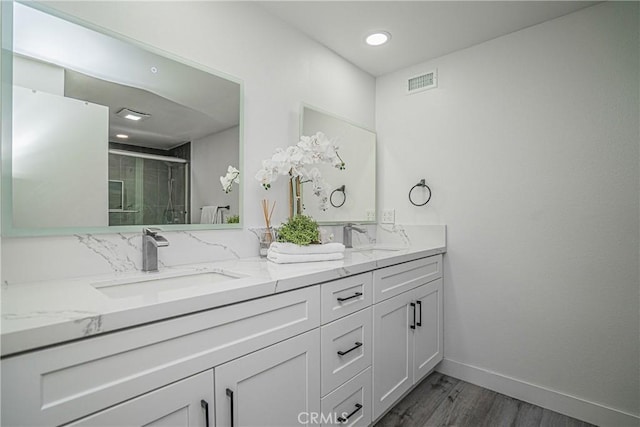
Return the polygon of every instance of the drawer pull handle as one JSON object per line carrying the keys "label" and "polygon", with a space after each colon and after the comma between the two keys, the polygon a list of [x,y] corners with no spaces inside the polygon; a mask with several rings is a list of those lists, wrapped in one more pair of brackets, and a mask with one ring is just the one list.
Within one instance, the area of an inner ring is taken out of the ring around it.
{"label": "drawer pull handle", "polygon": [[341,417],[337,418],[337,421],[341,423],[343,423],[347,422],[349,418],[359,411],[361,408],[362,410],[363,405],[359,404],[356,403],[355,405],[356,409],[354,410],[345,417]]}
{"label": "drawer pull handle", "polygon": [[209,427],[209,405],[207,401],[203,399],[201,401],[201,407],[204,408],[205,412],[206,427]]}
{"label": "drawer pull handle", "polygon": [[230,426],[233,427],[234,425],[234,393],[231,389],[227,388],[226,390],[226,394],[230,399]]}
{"label": "drawer pull handle", "polygon": [[341,356],[343,356],[356,349],[362,346],[364,344],[360,342],[356,342],[354,347],[350,348],[349,350],[343,351],[338,351],[337,354]]}
{"label": "drawer pull handle", "polygon": [[417,326],[420,327],[422,326],[422,305],[420,300],[419,299],[416,303],[418,304],[419,308],[419,321],[417,322]]}
{"label": "drawer pull handle", "polygon": [[412,302],[410,304],[411,308],[412,306],[413,312],[413,324],[411,325],[410,326],[411,329],[416,329],[416,304]]}
{"label": "drawer pull handle", "polygon": [[361,292],[357,292],[353,295],[348,297],[341,298],[337,298],[337,301],[342,302],[355,298],[356,298],[363,295]]}

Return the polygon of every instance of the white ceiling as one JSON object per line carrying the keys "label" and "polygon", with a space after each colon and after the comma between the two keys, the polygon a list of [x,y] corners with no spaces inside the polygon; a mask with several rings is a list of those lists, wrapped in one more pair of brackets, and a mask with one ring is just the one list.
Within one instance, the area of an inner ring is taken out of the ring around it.
{"label": "white ceiling", "polygon": [[[200,111],[181,104],[147,90],[95,78],[66,68],[65,73],[64,96],[109,107],[109,141],[167,150],[190,141],[195,141],[238,124],[237,121],[223,122]],[[151,114],[148,119],[136,122],[120,117],[116,113],[124,108]],[[128,134],[127,140],[117,138],[116,134]]]}
{"label": "white ceiling", "polygon": [[[596,1],[267,1],[260,4],[268,11],[374,76],[379,76],[453,52],[572,12],[597,3]],[[371,47],[364,44],[364,38],[373,30],[384,30],[392,34],[391,41],[383,46]]]}

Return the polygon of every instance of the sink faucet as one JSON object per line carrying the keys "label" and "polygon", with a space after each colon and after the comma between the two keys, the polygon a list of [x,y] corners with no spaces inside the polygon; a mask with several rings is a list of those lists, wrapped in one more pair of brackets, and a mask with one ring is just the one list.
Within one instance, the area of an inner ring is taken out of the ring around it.
{"label": "sink faucet", "polygon": [[149,272],[154,272],[158,271],[158,247],[165,247],[169,245],[167,239],[157,233],[162,230],[150,227],[144,227],[142,234],[142,248],[143,256],[142,271]]}
{"label": "sink faucet", "polygon": [[344,225],[343,230],[343,244],[344,244],[346,248],[352,248],[352,231],[356,231],[363,234],[366,234],[366,230],[362,228],[358,227],[351,223],[348,223]]}

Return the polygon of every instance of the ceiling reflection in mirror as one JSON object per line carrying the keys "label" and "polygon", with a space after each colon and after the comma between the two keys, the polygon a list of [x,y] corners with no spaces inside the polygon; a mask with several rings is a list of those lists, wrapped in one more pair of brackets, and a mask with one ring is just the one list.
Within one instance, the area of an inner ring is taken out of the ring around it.
{"label": "ceiling reflection in mirror", "polygon": [[310,185],[303,185],[303,209],[305,214],[310,216],[320,223],[353,222],[376,222],[376,134],[372,131],[335,116],[308,106],[302,106],[301,135],[310,136],[322,132],[339,147],[339,154],[345,165],[344,171],[329,164],[320,164],[316,165],[326,183],[329,202],[326,210],[322,210],[314,194],[314,188]]}
{"label": "ceiling reflection in mirror", "polygon": [[225,193],[220,181],[229,166],[240,169],[241,119],[241,86],[239,82],[145,48],[139,44],[104,34],[20,3],[13,3],[12,138],[10,164],[2,163],[11,173],[9,227],[3,217],[3,232],[21,230],[20,234],[38,234],[43,230],[64,234],[81,230],[112,232],[116,226],[164,225],[166,229],[215,228],[238,220],[240,215],[240,188],[236,183]]}

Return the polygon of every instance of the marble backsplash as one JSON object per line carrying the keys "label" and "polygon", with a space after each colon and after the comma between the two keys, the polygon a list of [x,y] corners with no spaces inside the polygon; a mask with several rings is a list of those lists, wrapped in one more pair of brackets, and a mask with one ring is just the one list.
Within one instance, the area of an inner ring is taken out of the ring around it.
{"label": "marble backsplash", "polygon": [[[124,273],[142,269],[141,233],[91,234],[29,238],[2,238],[2,286],[22,283],[96,275]],[[160,233],[171,243],[168,247],[158,248],[159,268],[186,264],[210,262],[258,256],[258,241],[256,236],[249,228],[229,230],[169,231]],[[407,246],[411,244],[410,235],[418,242],[424,238],[436,238],[444,240],[444,226],[365,225],[366,234],[353,232],[353,246],[363,246],[377,243],[398,246]],[[342,242],[342,226],[323,226],[329,233],[333,233],[335,241]]]}
{"label": "marble backsplash", "polygon": [[[115,234],[90,234],[29,238],[2,238],[2,285],[37,281],[50,280],[142,270],[142,233],[119,233]],[[168,231],[160,233],[169,240],[169,246],[158,249],[159,268],[184,264],[224,260],[254,256],[258,253],[257,240],[253,234],[245,230],[201,230],[197,231]]]}

